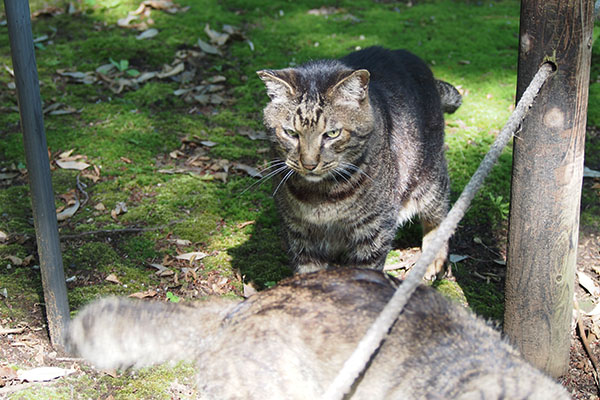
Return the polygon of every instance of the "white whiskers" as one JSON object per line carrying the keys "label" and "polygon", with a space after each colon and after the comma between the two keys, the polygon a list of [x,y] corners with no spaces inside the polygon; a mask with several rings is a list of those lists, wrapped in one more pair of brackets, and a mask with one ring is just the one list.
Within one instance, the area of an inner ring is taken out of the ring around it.
{"label": "white whiskers", "polygon": [[268,163],[271,164],[259,172],[261,174],[267,171],[272,170],[265,175],[260,178],[260,179],[249,186],[243,190],[240,194],[244,193],[257,185],[260,185],[272,177],[289,169],[285,162],[280,160],[274,160]]}
{"label": "white whiskers", "polygon": [[275,190],[272,195],[274,197],[277,192],[282,185],[286,181],[292,176],[295,171],[292,169],[290,169],[277,186]]}
{"label": "white whiskers", "polygon": [[353,171],[365,176],[367,178],[373,182],[375,181],[364,171],[359,167],[351,163],[345,162],[341,162],[343,163],[340,163],[341,168],[337,171],[340,172],[350,177],[351,175],[350,171]]}

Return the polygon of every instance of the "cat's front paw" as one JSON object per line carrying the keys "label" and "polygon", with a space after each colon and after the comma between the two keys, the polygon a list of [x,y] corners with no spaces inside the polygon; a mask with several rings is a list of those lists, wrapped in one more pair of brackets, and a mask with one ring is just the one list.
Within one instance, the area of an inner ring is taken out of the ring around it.
{"label": "cat's front paw", "polygon": [[438,256],[428,267],[424,276],[424,280],[431,281],[440,280],[449,275],[450,273],[450,269],[446,259],[445,253],[444,256]]}

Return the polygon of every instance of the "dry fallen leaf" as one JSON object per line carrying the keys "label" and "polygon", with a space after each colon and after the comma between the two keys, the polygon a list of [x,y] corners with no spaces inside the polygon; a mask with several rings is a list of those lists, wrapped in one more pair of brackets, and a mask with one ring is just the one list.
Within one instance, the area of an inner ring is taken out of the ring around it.
{"label": "dry fallen leaf", "polygon": [[129,295],[128,297],[136,298],[141,299],[151,297],[153,297],[157,295],[157,293],[155,290],[151,289],[141,292],[137,292]]}
{"label": "dry fallen leaf", "polygon": [[71,156],[74,151],[74,149],[70,149],[70,150],[65,151],[59,154],[58,157],[60,159],[67,159]]}
{"label": "dry fallen leaf", "polygon": [[581,309],[580,308],[580,312],[581,312],[585,315],[593,317],[600,317],[600,304],[597,304],[593,309],[587,312],[586,312]]}
{"label": "dry fallen leaf", "polygon": [[56,163],[60,168],[65,169],[83,170],[89,167],[91,165],[84,162],[78,161],[70,161],[56,160]]}
{"label": "dry fallen leaf", "polygon": [[147,72],[142,72],[135,80],[135,82],[140,83],[142,83],[151,79],[158,76],[160,74],[157,72],[151,72],[145,71]]}
{"label": "dry fallen leaf", "polygon": [[72,217],[78,210],[80,206],[80,203],[77,197],[75,197],[75,202],[67,208],[65,208],[61,210],[57,210],[57,221],[63,221],[67,219]]}
{"label": "dry fallen leaf", "polygon": [[197,44],[198,47],[204,52],[208,54],[218,55],[222,54],[220,50],[216,47],[208,43],[207,43],[200,39],[198,39]]}
{"label": "dry fallen leaf", "polygon": [[247,226],[251,225],[255,223],[255,220],[250,220],[252,221],[247,221],[237,224],[237,226],[235,226],[239,229],[242,229]]}
{"label": "dry fallen leaf", "polygon": [[449,257],[449,262],[454,263],[458,263],[470,257],[465,255],[450,254]]}
{"label": "dry fallen leaf", "polygon": [[220,33],[210,28],[209,24],[206,24],[204,30],[210,39],[210,41],[218,46],[222,46],[223,45],[229,40],[230,34],[226,33]]}
{"label": "dry fallen leaf", "polygon": [[168,239],[169,242],[174,243],[178,246],[189,246],[192,244],[190,240],[182,239]]}
{"label": "dry fallen leaf", "polygon": [[600,178],[600,171],[593,170],[589,168],[584,166],[584,170],[583,177]]}
{"label": "dry fallen leaf", "polygon": [[212,175],[212,176],[214,179],[218,179],[225,183],[227,182],[228,174],[227,172],[217,172]]}
{"label": "dry fallen leaf", "polygon": [[180,254],[175,257],[178,259],[185,260],[189,260],[191,264],[193,261],[198,261],[208,256],[209,254],[201,252],[190,252],[188,253]]}
{"label": "dry fallen leaf", "polygon": [[106,209],[106,208],[103,203],[99,203],[95,205],[94,208],[95,209],[99,211],[105,211]]}
{"label": "dry fallen leaf", "polygon": [[168,270],[168,268],[161,264],[153,263],[149,263],[150,266],[156,269],[157,269],[156,275],[157,273],[157,275],[167,270]]}
{"label": "dry fallen leaf", "polygon": [[174,271],[170,270],[171,269],[166,269],[166,270],[155,273],[160,277],[166,277],[175,275]]}
{"label": "dry fallen leaf", "polygon": [[128,210],[128,209],[125,202],[118,202],[115,207],[111,212],[111,216],[116,219],[116,216],[126,213]]}
{"label": "dry fallen leaf", "polygon": [[262,174],[255,168],[241,163],[234,163],[233,165],[234,169],[241,170],[245,172],[250,176],[252,177],[261,178]]}
{"label": "dry fallen leaf", "polygon": [[58,102],[50,105],[44,108],[43,111],[44,114],[53,115],[63,115],[76,113],[79,111],[73,107],[66,105],[62,103]]}
{"label": "dry fallen leaf", "polygon": [[9,180],[13,179],[19,175],[19,173],[17,172],[4,172],[0,173],[0,180]]}
{"label": "dry fallen leaf", "polygon": [[185,70],[185,66],[184,63],[179,63],[174,66],[168,65],[164,65],[162,71],[156,75],[159,78],[165,78],[177,75]]}
{"label": "dry fallen leaf", "polygon": [[133,28],[135,27],[131,22],[139,19],[139,16],[135,15],[128,15],[128,16],[124,18],[118,19],[117,24],[119,27],[128,28]]}
{"label": "dry fallen leaf", "polygon": [[177,159],[178,157],[182,157],[186,154],[179,150],[174,150],[169,153],[169,156],[174,159]]}
{"label": "dry fallen leaf", "polygon": [[136,37],[137,40],[143,40],[152,38],[158,34],[158,30],[154,28],[151,28],[144,31],[138,35]]}
{"label": "dry fallen leaf", "polygon": [[8,328],[4,328],[0,327],[0,336],[2,335],[17,334],[21,334],[25,331],[25,327]]}
{"label": "dry fallen leaf", "polygon": [[17,370],[18,379],[22,381],[37,382],[50,381],[76,372],[76,369],[67,369],[56,367],[41,367],[28,370]]}
{"label": "dry fallen leaf", "polygon": [[95,183],[101,178],[97,175],[88,173],[82,173],[81,176],[85,178],[89,179]]}
{"label": "dry fallen leaf", "polygon": [[30,265],[35,259],[34,255],[29,255],[23,259],[23,265],[26,266]]}
{"label": "dry fallen leaf", "polygon": [[9,256],[5,256],[4,259],[8,259],[11,263],[11,264],[15,266],[19,266],[23,265],[23,260],[20,258],[16,256],[8,255]]}
{"label": "dry fallen leaf", "polygon": [[580,285],[591,294],[594,296],[599,296],[600,294],[600,289],[591,277],[590,277],[585,273],[581,271],[577,271],[578,280]]}
{"label": "dry fallen leaf", "polygon": [[91,84],[96,83],[97,79],[93,72],[87,72],[73,71],[73,72],[62,70],[56,70],[57,74],[64,77],[69,78],[69,80],[76,83]]}
{"label": "dry fallen leaf", "polygon": [[158,10],[162,10],[173,14],[182,11],[186,12],[189,7],[182,7],[174,3],[170,0],[145,0],[142,4],[147,7],[150,7]]}
{"label": "dry fallen leaf", "polygon": [[238,130],[238,134],[245,136],[246,136],[252,140],[267,140],[268,138],[267,133],[264,131],[257,131],[253,129],[245,127],[243,127]]}
{"label": "dry fallen leaf", "polygon": [[110,274],[105,278],[106,281],[117,284],[122,284],[114,273]]}

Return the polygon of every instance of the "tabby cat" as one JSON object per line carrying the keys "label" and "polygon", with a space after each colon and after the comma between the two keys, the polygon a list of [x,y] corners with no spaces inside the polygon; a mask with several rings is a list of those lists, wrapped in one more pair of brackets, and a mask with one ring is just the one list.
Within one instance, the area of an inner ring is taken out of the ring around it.
{"label": "tabby cat", "polygon": [[[270,101],[264,111],[264,122],[269,131],[278,158],[272,166],[276,181],[275,199],[283,221],[284,238],[295,272],[304,273],[323,269],[329,266],[350,265],[382,269],[398,227],[416,215],[420,217],[424,231],[423,248],[427,245],[447,212],[449,183],[444,152],[444,126],[443,111],[452,112],[461,104],[461,96],[451,84],[435,80],[427,65],[416,56],[406,51],[371,47],[348,55],[338,60],[313,61],[295,68],[259,71],[258,75],[264,81]],[[446,244],[428,270],[427,279],[442,274],[448,250]]]}
{"label": "tabby cat", "polygon": [[[196,360],[198,397],[203,399],[284,400],[319,399],[400,283],[380,271],[345,268],[295,276],[271,289],[260,292],[243,301],[216,298],[193,305],[134,301],[123,298],[103,299],[88,306],[71,322],[67,336],[67,347],[102,369],[140,367],[162,362],[189,359]],[[500,334],[460,305],[451,302],[430,287],[420,285],[409,301],[348,398],[369,400],[378,399],[498,399],[565,400],[569,398],[565,389],[521,359],[515,350],[501,339]]]}

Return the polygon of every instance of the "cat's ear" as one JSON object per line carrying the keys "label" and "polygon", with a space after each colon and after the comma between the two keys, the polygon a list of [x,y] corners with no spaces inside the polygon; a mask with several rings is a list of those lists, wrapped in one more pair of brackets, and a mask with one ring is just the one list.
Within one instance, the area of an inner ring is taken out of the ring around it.
{"label": "cat's ear", "polygon": [[295,72],[289,68],[288,69],[276,70],[265,70],[257,71],[257,74],[266,85],[267,93],[272,102],[285,102],[292,98],[295,94],[295,90],[293,86],[295,76]]}
{"label": "cat's ear", "polygon": [[360,69],[355,71],[339,80],[328,92],[334,101],[344,103],[361,103],[368,95],[368,86],[370,78],[370,72],[364,69]]}

